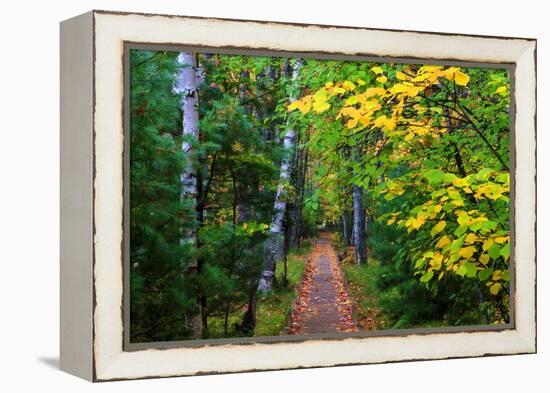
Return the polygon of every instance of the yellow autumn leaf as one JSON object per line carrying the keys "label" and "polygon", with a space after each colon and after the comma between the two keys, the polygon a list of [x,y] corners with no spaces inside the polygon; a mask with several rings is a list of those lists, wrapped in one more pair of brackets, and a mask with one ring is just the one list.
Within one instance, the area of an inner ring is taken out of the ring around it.
{"label": "yellow autumn leaf", "polygon": [[442,69],[444,67],[437,65],[424,65],[419,69],[419,73],[432,72]]}
{"label": "yellow autumn leaf", "polygon": [[477,236],[473,233],[469,233],[466,237],[465,239],[465,243],[467,244],[471,244],[475,242],[477,240]]}
{"label": "yellow autumn leaf", "polygon": [[343,81],[343,86],[349,90],[350,91],[356,90],[355,89],[356,87],[354,83],[350,81],[345,81],[344,83]]}
{"label": "yellow autumn leaf", "polygon": [[383,70],[381,67],[377,66],[373,67],[372,66],[371,71],[372,71],[377,74],[380,74],[384,71]]}
{"label": "yellow autumn leaf", "polygon": [[429,132],[427,128],[419,127],[418,127],[414,129],[414,132],[415,134],[420,136],[425,135]]}
{"label": "yellow autumn leaf", "polygon": [[459,199],[457,200],[453,200],[452,203],[454,206],[459,207],[463,207],[465,205],[463,200]]}
{"label": "yellow autumn leaf", "polygon": [[417,217],[416,222],[413,223],[413,226],[417,229],[419,229],[425,222],[425,218],[423,217]]}
{"label": "yellow autumn leaf", "polygon": [[365,85],[366,83],[365,81],[361,79],[357,79],[356,81],[358,85],[359,84],[361,86]]}
{"label": "yellow autumn leaf", "polygon": [[364,102],[362,106],[362,109],[365,111],[371,111],[369,112],[375,111],[381,108],[381,107],[380,103],[376,100],[371,99],[369,100]]}
{"label": "yellow autumn leaf", "polygon": [[381,83],[383,84],[387,81],[387,77],[383,75],[382,75],[378,77],[377,76],[376,80]]}
{"label": "yellow autumn leaf", "polygon": [[431,75],[431,73],[427,72],[422,74],[421,74],[415,77],[410,81],[414,82],[422,82],[429,78]]}
{"label": "yellow autumn leaf", "polygon": [[459,69],[456,67],[449,67],[449,68],[442,70],[440,75],[444,77],[448,80],[450,81],[453,80],[455,72],[455,71]]}
{"label": "yellow autumn leaf", "polygon": [[386,115],[381,115],[376,119],[374,123],[374,127],[376,127],[380,128],[384,126],[387,120],[387,119]]}
{"label": "yellow autumn leaf", "polygon": [[492,246],[494,242],[493,239],[489,239],[485,240],[482,246],[483,250],[486,251]]}
{"label": "yellow autumn leaf", "polygon": [[470,79],[470,77],[466,74],[458,70],[458,71],[455,72],[454,79],[457,85],[464,86],[466,86]]}
{"label": "yellow autumn leaf", "polygon": [[493,283],[490,288],[490,292],[491,294],[496,296],[499,292],[502,286],[502,284],[500,283]]}
{"label": "yellow autumn leaf", "polygon": [[346,99],[346,100],[344,104],[347,105],[353,105],[359,102],[358,97],[359,96],[354,95]]}
{"label": "yellow autumn leaf", "polygon": [[496,243],[501,244],[508,242],[509,238],[509,236],[504,236],[500,237],[496,237],[494,240]]}
{"label": "yellow autumn leaf", "polygon": [[323,102],[327,100],[328,98],[328,91],[325,89],[323,88],[319,90],[313,95],[313,99],[317,102]]}
{"label": "yellow autumn leaf", "polygon": [[378,95],[379,96],[383,95],[387,92],[386,91],[384,88],[378,87],[371,87],[366,90],[364,94],[365,97],[368,98]]}
{"label": "yellow autumn leaf", "polygon": [[436,253],[432,258],[430,261],[430,266],[431,266],[433,270],[438,270],[441,268],[443,259],[443,255],[439,253]]}
{"label": "yellow autumn leaf", "polygon": [[409,217],[406,222],[405,224],[408,228],[408,232],[410,232],[414,229],[418,229],[425,223],[425,219],[422,217]]}
{"label": "yellow autumn leaf", "polygon": [[396,84],[389,89],[390,93],[395,94],[404,93],[408,91],[409,88],[410,87],[400,83],[398,83]]}
{"label": "yellow autumn leaf", "polygon": [[440,221],[432,228],[431,232],[431,236],[433,237],[444,229],[446,225],[446,221]]}
{"label": "yellow autumn leaf", "polygon": [[397,125],[394,119],[389,119],[385,122],[385,126],[386,130],[391,131],[395,130],[395,129]]}
{"label": "yellow autumn leaf", "polygon": [[470,247],[464,247],[460,249],[459,254],[459,255],[465,259],[469,259],[472,257],[476,250],[476,247],[472,246],[468,246]]}
{"label": "yellow autumn leaf", "polygon": [[455,186],[459,187],[463,187],[469,185],[468,179],[466,178],[457,178],[459,177],[452,179],[452,184]]}
{"label": "yellow autumn leaf", "polygon": [[420,88],[418,87],[409,87],[406,92],[407,92],[407,95],[411,96],[409,97],[413,97],[417,96],[420,91]]}
{"label": "yellow autumn leaf", "polygon": [[351,120],[350,118],[346,124],[349,130],[350,129],[355,128],[357,124],[358,120],[357,118],[352,118]]}
{"label": "yellow autumn leaf", "polygon": [[340,114],[351,117],[357,119],[362,116],[360,111],[354,107],[345,107],[341,109]]}
{"label": "yellow autumn leaf", "polygon": [[369,126],[371,118],[367,116],[361,116],[359,119],[359,120],[364,127]]}
{"label": "yellow autumn leaf", "polygon": [[505,94],[507,91],[507,87],[505,86],[501,86],[496,89],[496,93],[501,94]]}
{"label": "yellow autumn leaf", "polygon": [[400,71],[396,73],[396,78],[400,80],[403,80],[404,81],[409,79],[409,76],[408,76],[404,73]]}
{"label": "yellow autumn leaf", "polygon": [[480,263],[481,263],[486,266],[489,263],[490,259],[489,255],[487,254],[482,254],[479,259]]}
{"label": "yellow autumn leaf", "polygon": [[294,110],[299,108],[299,106],[303,105],[301,101],[299,100],[297,100],[289,104],[287,108],[288,112],[290,112]]}
{"label": "yellow autumn leaf", "polygon": [[316,102],[313,104],[313,108],[317,113],[321,113],[329,109],[330,109],[330,103],[329,105],[326,101],[322,101],[320,102]]}

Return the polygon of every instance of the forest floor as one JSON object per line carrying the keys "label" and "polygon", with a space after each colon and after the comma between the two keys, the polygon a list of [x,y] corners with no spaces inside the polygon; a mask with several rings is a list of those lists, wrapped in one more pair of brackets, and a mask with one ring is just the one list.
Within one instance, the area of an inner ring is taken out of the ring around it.
{"label": "forest floor", "polygon": [[[380,262],[369,255],[368,264],[361,265],[357,265],[353,257],[349,258],[344,258],[342,262],[342,267],[348,283],[348,291],[352,301],[353,314],[358,330],[363,331],[367,331],[384,329],[391,327],[385,314],[379,310],[379,302],[381,297],[386,296],[391,296],[391,289],[388,294],[379,289],[375,282],[376,278],[381,276],[380,267]],[[353,247],[349,247],[346,254],[353,256]]]}
{"label": "forest floor", "polygon": [[315,241],[307,262],[297,298],[293,309],[288,331],[288,334],[304,334],[338,332],[353,332],[357,330],[352,314],[352,305],[347,292],[344,275],[331,241],[331,232],[322,232],[319,239]]}
{"label": "forest floor", "polygon": [[[273,290],[259,300],[257,308],[257,323],[254,336],[276,336],[281,334],[285,334],[288,316],[292,308],[293,302],[295,301],[307,259],[311,252],[312,244],[307,240],[302,243],[300,247],[294,248],[288,253],[287,268],[287,279],[285,284],[284,270],[282,266],[279,266],[276,271],[276,279],[273,285]],[[229,334],[225,334],[223,315],[211,315],[209,318],[209,328],[210,338],[240,337],[242,333],[234,328],[242,321],[244,314],[244,306],[235,312],[231,313],[228,322]]]}

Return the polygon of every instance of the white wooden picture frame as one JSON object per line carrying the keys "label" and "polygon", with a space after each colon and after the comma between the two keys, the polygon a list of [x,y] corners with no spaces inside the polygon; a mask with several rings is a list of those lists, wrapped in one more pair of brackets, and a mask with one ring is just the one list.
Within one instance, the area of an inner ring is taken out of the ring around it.
{"label": "white wooden picture frame", "polygon": [[[62,22],[61,28],[61,369],[91,381],[99,381],[345,365],[417,360],[532,353],[536,350],[536,39],[474,36],[347,27],[323,26],[176,16],[93,11]],[[514,304],[513,321],[503,329],[459,329],[388,332],[359,336],[349,335],[338,338],[309,337],[298,340],[258,340],[142,348],[129,348],[124,345],[124,142],[124,52],[127,44],[167,47],[212,47],[238,52],[252,50],[330,56],[342,56],[407,61],[500,64],[513,69],[513,156],[513,265]]]}

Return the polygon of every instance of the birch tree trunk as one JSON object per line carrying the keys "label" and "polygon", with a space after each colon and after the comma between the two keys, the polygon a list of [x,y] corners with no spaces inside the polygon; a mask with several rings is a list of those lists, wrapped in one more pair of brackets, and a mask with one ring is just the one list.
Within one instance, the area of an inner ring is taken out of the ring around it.
{"label": "birch tree trunk", "polygon": [[[197,174],[192,157],[192,149],[193,145],[199,138],[199,103],[198,90],[200,82],[194,55],[189,52],[180,52],[177,58],[177,62],[181,67],[174,81],[173,92],[181,96],[180,106],[183,114],[183,127],[182,134],[184,138],[182,145],[182,149],[188,158],[184,169],[180,176],[181,188],[181,198],[190,200],[196,212],[197,208]],[[197,248],[197,237],[196,235],[197,227],[196,223],[182,233],[181,244],[190,244],[193,248]],[[198,330],[204,333],[207,328],[206,307],[206,299],[200,296],[199,301],[201,316],[200,326],[192,326],[194,331]],[[184,272],[192,268],[196,268],[200,274],[202,265],[194,259],[191,264],[183,267]],[[199,325],[193,321],[192,325]]]}
{"label": "birch tree trunk", "polygon": [[[181,95],[180,105],[183,116],[183,128],[182,132],[184,139],[182,145],[182,149],[188,158],[192,156],[192,143],[199,140],[199,122],[198,81],[195,60],[193,54],[189,52],[182,52],[177,56],[177,61],[181,68],[176,76],[173,88],[175,94]],[[197,174],[192,159],[188,159],[185,168],[180,177],[182,189],[181,199],[191,199],[196,206],[197,192]],[[185,242],[196,243],[196,229],[193,229],[185,234],[182,240]]]}
{"label": "birch tree trunk", "polygon": [[[274,211],[270,228],[270,234],[266,244],[266,252],[264,270],[262,271],[258,286],[258,291],[265,292],[271,290],[276,268],[277,257],[281,255],[281,251],[283,247],[283,220],[285,215],[286,205],[286,185],[290,179],[293,153],[295,143],[296,133],[287,122],[287,128],[283,143],[285,154],[281,162],[279,183],[274,205]],[[302,59],[297,59],[292,70],[292,76],[293,92],[289,98],[290,103],[294,102],[298,97],[298,90],[297,85],[302,63]]]}

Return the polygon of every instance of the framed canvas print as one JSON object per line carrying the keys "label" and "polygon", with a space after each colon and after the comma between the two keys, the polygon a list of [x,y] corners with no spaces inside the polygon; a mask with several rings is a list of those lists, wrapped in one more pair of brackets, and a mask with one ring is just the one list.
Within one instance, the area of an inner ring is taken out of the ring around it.
{"label": "framed canvas print", "polygon": [[61,23],[61,369],[89,380],[98,381],[528,353],[536,352],[536,40],[523,38],[495,37],[94,11]]}

